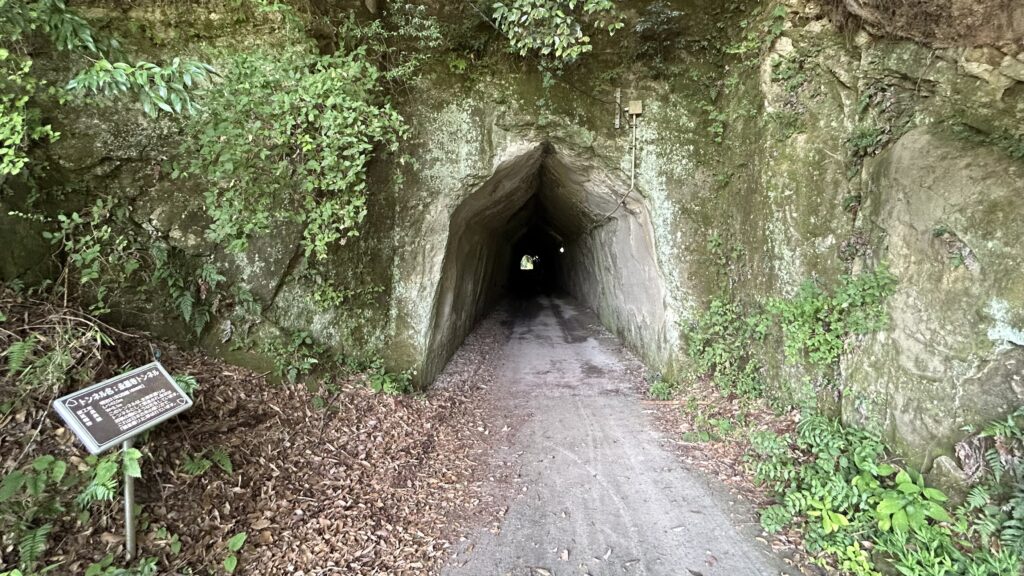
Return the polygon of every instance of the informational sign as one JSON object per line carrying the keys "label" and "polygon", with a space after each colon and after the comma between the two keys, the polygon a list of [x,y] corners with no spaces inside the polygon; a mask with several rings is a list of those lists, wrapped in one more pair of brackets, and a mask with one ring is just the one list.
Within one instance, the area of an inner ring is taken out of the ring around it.
{"label": "informational sign", "polygon": [[56,411],[92,454],[99,454],[190,408],[193,402],[176,383],[159,362],[154,362],[58,399],[54,403]]}

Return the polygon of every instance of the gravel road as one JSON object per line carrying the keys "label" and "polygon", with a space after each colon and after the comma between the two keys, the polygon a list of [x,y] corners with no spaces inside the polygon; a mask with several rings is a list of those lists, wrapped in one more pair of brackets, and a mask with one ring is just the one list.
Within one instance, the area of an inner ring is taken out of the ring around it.
{"label": "gravel road", "polygon": [[492,360],[497,366],[489,392],[493,413],[506,421],[507,438],[490,456],[492,466],[510,494],[507,512],[497,529],[480,528],[461,543],[442,574],[446,576],[560,576],[564,575],[747,576],[793,573],[753,538],[758,532],[749,509],[698,472],[688,469],[668,449],[643,404],[639,386],[643,368],[599,323],[596,316],[568,298],[544,297],[510,304],[498,312],[511,327],[511,336]]}

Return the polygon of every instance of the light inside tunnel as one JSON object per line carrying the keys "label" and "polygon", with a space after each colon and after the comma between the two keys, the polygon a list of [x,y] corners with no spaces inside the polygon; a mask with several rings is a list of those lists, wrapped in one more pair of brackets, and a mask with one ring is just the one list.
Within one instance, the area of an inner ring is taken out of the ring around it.
{"label": "light inside tunnel", "polygon": [[[568,294],[596,312],[604,324],[653,364],[661,365],[666,353],[667,317],[665,292],[657,264],[648,207],[639,192],[627,196],[628,176],[560,151],[549,144],[539,144],[500,164],[484,184],[467,196],[451,215],[447,243],[421,375],[423,382],[431,382],[481,317],[503,298],[532,298],[554,294]],[[527,255],[534,269],[524,268]]]}

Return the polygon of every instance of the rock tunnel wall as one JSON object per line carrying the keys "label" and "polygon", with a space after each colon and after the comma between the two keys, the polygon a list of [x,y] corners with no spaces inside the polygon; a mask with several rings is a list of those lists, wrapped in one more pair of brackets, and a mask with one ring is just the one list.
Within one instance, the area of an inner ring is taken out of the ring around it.
{"label": "rock tunnel wall", "polygon": [[[541,198],[547,212],[568,221],[557,226],[561,234],[568,239],[561,274],[562,285],[569,293],[594,310],[605,324],[651,365],[661,369],[671,364],[671,351],[668,333],[672,328],[665,288],[656,254],[653,224],[645,201],[635,190],[629,194],[629,185],[622,179],[612,178],[574,158],[557,155],[545,164],[544,189]],[[570,215],[584,214],[572,221]]]}

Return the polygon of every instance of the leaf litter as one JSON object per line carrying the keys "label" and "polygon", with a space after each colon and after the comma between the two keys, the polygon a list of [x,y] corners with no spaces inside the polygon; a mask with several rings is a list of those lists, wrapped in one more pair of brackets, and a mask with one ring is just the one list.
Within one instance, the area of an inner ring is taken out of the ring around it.
{"label": "leaf litter", "polygon": [[[135,445],[143,451],[142,478],[136,482],[136,499],[140,510],[139,557],[159,557],[162,573],[216,573],[228,555],[228,540],[241,531],[250,535],[240,550],[237,574],[290,574],[308,576],[327,574],[430,574],[438,572],[453,541],[484,517],[494,521],[503,507],[482,490],[484,471],[478,463],[493,437],[484,393],[492,375],[488,360],[508,335],[505,326],[486,323],[472,335],[431,390],[421,395],[396,397],[372,393],[356,375],[336,383],[340,390],[325,409],[314,409],[313,393],[300,386],[273,385],[263,375],[163,343],[161,360],[172,374],[192,374],[200,384],[192,410],[157,427]],[[79,464],[87,453],[49,410],[49,392],[23,412],[4,416],[0,430],[0,473],[5,474],[20,461],[48,453]],[[78,526],[72,514],[56,520],[45,562],[62,562],[61,573],[84,573],[89,564],[108,554],[123,555],[123,521],[120,497],[96,507],[87,526]],[[234,474],[215,467],[193,477],[181,469],[185,460],[216,447],[227,452]],[[142,335],[124,333],[121,353],[109,373],[124,365],[146,363],[152,343]],[[13,332],[10,320],[3,327]]]}

